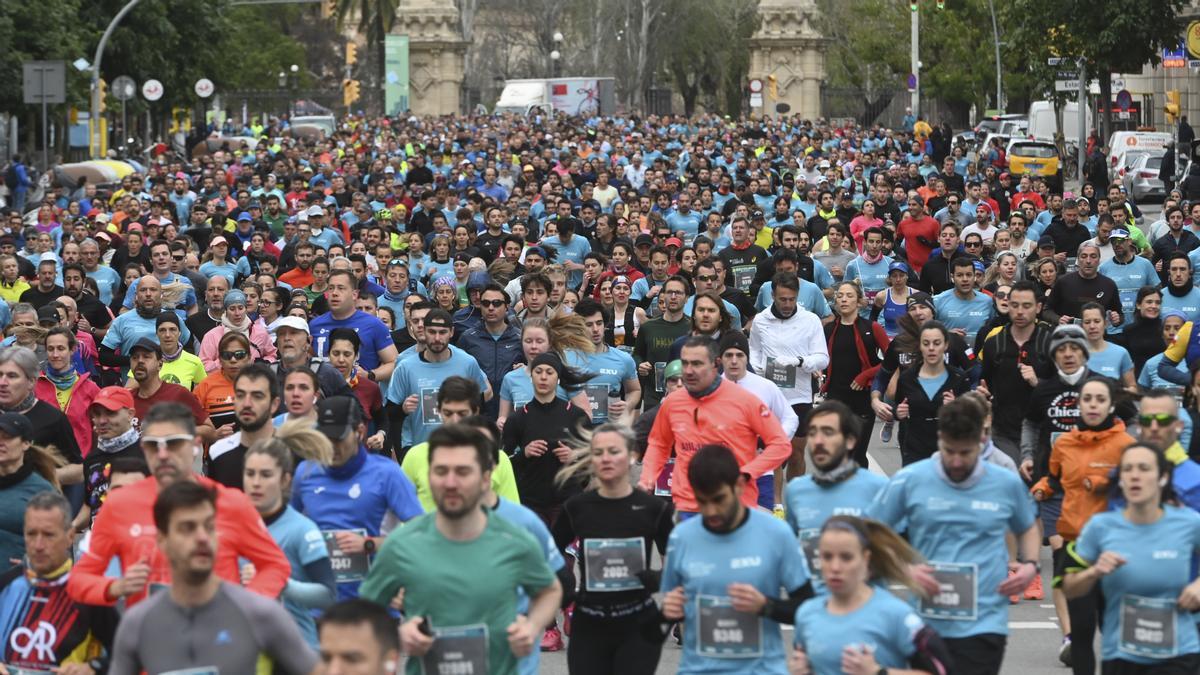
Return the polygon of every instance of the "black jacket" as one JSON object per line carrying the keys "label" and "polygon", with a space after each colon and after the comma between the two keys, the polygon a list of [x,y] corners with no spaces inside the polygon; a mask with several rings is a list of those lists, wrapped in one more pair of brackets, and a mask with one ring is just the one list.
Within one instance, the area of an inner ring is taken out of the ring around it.
{"label": "black jacket", "polygon": [[928,397],[919,381],[920,365],[915,365],[902,371],[898,381],[895,400],[898,404],[907,401],[909,408],[909,417],[901,421],[898,439],[905,465],[931,456],[938,449],[937,428],[937,415],[942,405],[945,392],[951,391],[957,396],[969,391],[969,381],[966,373],[952,366],[947,366],[947,379],[932,398]]}

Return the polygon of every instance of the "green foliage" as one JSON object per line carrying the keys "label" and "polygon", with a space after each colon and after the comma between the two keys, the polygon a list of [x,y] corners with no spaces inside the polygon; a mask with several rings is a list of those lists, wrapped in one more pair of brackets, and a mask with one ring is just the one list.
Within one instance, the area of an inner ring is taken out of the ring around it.
{"label": "green foliage", "polygon": [[686,0],[674,0],[665,10],[673,18],[659,42],[662,51],[660,68],[672,80],[684,101],[686,115],[692,115],[698,102],[711,111],[738,114],[742,104],[742,91],[749,60],[749,40],[759,25],[754,3],[746,0],[713,0],[703,3],[693,3]]}
{"label": "green foliage", "polygon": [[[23,110],[22,75],[22,63],[26,61],[63,59],[69,62],[82,55],[88,40],[86,31],[81,28],[79,19],[83,0],[40,0],[36,2],[0,2],[0,71],[0,110],[17,112]],[[68,67],[68,102],[79,103],[86,99],[87,91],[86,79],[75,75],[76,71]]]}

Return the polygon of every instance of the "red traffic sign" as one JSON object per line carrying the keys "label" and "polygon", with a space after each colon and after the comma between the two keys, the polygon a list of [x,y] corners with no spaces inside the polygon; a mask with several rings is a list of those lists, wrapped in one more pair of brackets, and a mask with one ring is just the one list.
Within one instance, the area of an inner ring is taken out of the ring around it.
{"label": "red traffic sign", "polygon": [[763,83],[761,79],[754,78],[750,80],[749,85],[750,91],[753,93],[760,93],[763,89]]}

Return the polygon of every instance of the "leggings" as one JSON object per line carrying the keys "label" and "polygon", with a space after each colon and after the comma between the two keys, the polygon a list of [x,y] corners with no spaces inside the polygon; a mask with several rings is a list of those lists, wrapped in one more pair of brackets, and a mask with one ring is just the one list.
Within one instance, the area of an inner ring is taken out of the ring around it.
{"label": "leggings", "polygon": [[651,608],[650,617],[645,613],[617,619],[605,619],[591,616],[577,609],[572,618],[572,631],[568,646],[567,660],[569,672],[573,675],[654,675],[661,653],[662,644],[650,641],[643,626],[658,611]]}
{"label": "leggings", "polygon": [[1104,601],[1097,584],[1088,594],[1081,597],[1067,600],[1071,631],[1071,667],[1074,675],[1093,675],[1096,671],[1096,660],[1093,642],[1103,611]]}
{"label": "leggings", "polygon": [[857,441],[853,450],[853,456],[861,468],[868,468],[869,463],[868,458],[868,448],[872,439],[873,431],[876,421],[876,416],[873,410],[868,406],[865,412],[857,410],[854,411],[860,422],[860,426],[859,441]]}

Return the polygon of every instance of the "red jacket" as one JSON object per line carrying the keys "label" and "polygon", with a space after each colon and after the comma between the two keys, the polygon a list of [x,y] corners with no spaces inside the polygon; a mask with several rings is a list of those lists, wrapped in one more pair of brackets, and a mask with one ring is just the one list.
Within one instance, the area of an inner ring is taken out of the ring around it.
{"label": "red jacket", "polygon": [[[92,448],[93,442],[93,431],[88,409],[101,388],[90,377],[90,373],[80,374],[72,392],[66,410],[63,411],[70,423],[82,456],[86,457]],[[35,383],[35,394],[36,398],[58,409],[59,405],[55,386],[42,372]]]}
{"label": "red jacket", "polygon": [[[127,597],[127,608],[147,598],[147,591],[161,585],[169,585],[171,579],[169,562],[157,548],[153,506],[159,491],[156,479],[152,476],[131,485],[110,492],[93,525],[89,550],[74,565],[68,584],[68,593],[75,602],[100,606],[113,606],[117,600],[108,596],[108,589],[117,580],[104,576],[110,560],[118,555],[123,569],[140,561],[149,561],[151,568],[147,589]],[[290,563],[270,535],[260,516],[247,496],[239,490],[228,488],[196,474],[194,480],[217,492],[217,546],[214,572],[224,581],[241,585],[238,558],[245,558],[255,566],[256,574],[246,588],[271,598],[278,598],[291,572]]]}

